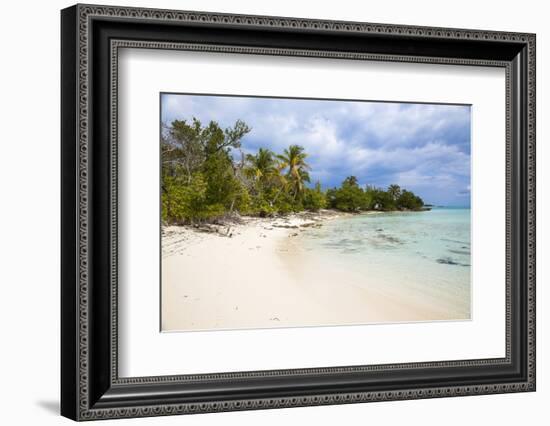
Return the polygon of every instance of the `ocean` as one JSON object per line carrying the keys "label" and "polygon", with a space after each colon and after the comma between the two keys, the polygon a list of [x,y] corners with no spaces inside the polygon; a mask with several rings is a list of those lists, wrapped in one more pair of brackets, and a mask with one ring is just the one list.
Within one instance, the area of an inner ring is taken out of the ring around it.
{"label": "ocean", "polygon": [[365,214],[340,218],[325,222],[322,227],[309,229],[300,235],[300,244],[304,250],[323,259],[324,263],[336,269],[343,268],[361,274],[365,279],[386,293],[396,296],[403,294],[430,305],[435,305],[449,312],[449,318],[471,319],[471,252],[470,225],[471,217],[469,208],[434,208],[430,211],[414,212],[396,212]]}

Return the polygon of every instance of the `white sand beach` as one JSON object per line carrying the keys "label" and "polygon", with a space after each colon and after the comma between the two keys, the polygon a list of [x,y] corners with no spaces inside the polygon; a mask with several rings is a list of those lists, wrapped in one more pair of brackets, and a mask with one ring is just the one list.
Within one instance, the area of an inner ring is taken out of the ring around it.
{"label": "white sand beach", "polygon": [[169,226],[163,228],[162,243],[162,331],[171,331],[335,325],[450,319],[453,314],[446,309],[413,294],[387,291],[389,287],[356,271],[339,267],[328,259],[302,249],[299,236],[310,227],[317,227],[341,215],[326,211],[315,215],[295,215],[284,218],[243,218],[242,223],[218,226],[211,225],[208,230],[189,227]]}

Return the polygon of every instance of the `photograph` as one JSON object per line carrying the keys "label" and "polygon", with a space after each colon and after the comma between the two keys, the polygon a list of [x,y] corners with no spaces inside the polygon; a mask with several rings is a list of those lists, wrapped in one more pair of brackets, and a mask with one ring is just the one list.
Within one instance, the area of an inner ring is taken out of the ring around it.
{"label": "photograph", "polygon": [[172,93],[160,93],[161,223],[161,331],[188,331],[372,324],[429,321],[471,320],[471,170],[471,105],[355,100],[343,100]]}

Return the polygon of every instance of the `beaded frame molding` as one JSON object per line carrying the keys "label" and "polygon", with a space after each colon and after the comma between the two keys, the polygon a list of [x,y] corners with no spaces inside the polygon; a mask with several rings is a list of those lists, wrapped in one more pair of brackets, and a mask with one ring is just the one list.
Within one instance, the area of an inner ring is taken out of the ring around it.
{"label": "beaded frame molding", "polygon": [[[78,5],[62,10],[62,289],[61,293],[62,337],[61,414],[75,420],[87,420],[255,409],[529,391],[535,391],[535,35],[532,34],[256,16],[87,5]],[[505,68],[506,78],[506,351],[505,358],[356,366],[329,366],[322,368],[128,378],[118,377],[117,268],[118,191],[117,178],[118,51],[122,48],[180,50],[376,61],[408,62]]]}

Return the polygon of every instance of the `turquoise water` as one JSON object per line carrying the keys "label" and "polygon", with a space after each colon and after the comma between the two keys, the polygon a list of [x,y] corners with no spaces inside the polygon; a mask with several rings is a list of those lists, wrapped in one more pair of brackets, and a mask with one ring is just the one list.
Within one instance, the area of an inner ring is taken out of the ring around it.
{"label": "turquoise water", "polygon": [[470,317],[470,286],[471,254],[470,227],[470,209],[460,208],[435,208],[430,211],[420,212],[397,212],[360,215],[327,221],[320,228],[312,229],[302,233],[301,242],[306,251],[318,253],[334,266],[352,269],[361,273],[389,292],[397,293],[405,291],[428,303],[436,303],[454,312],[453,317]]}

